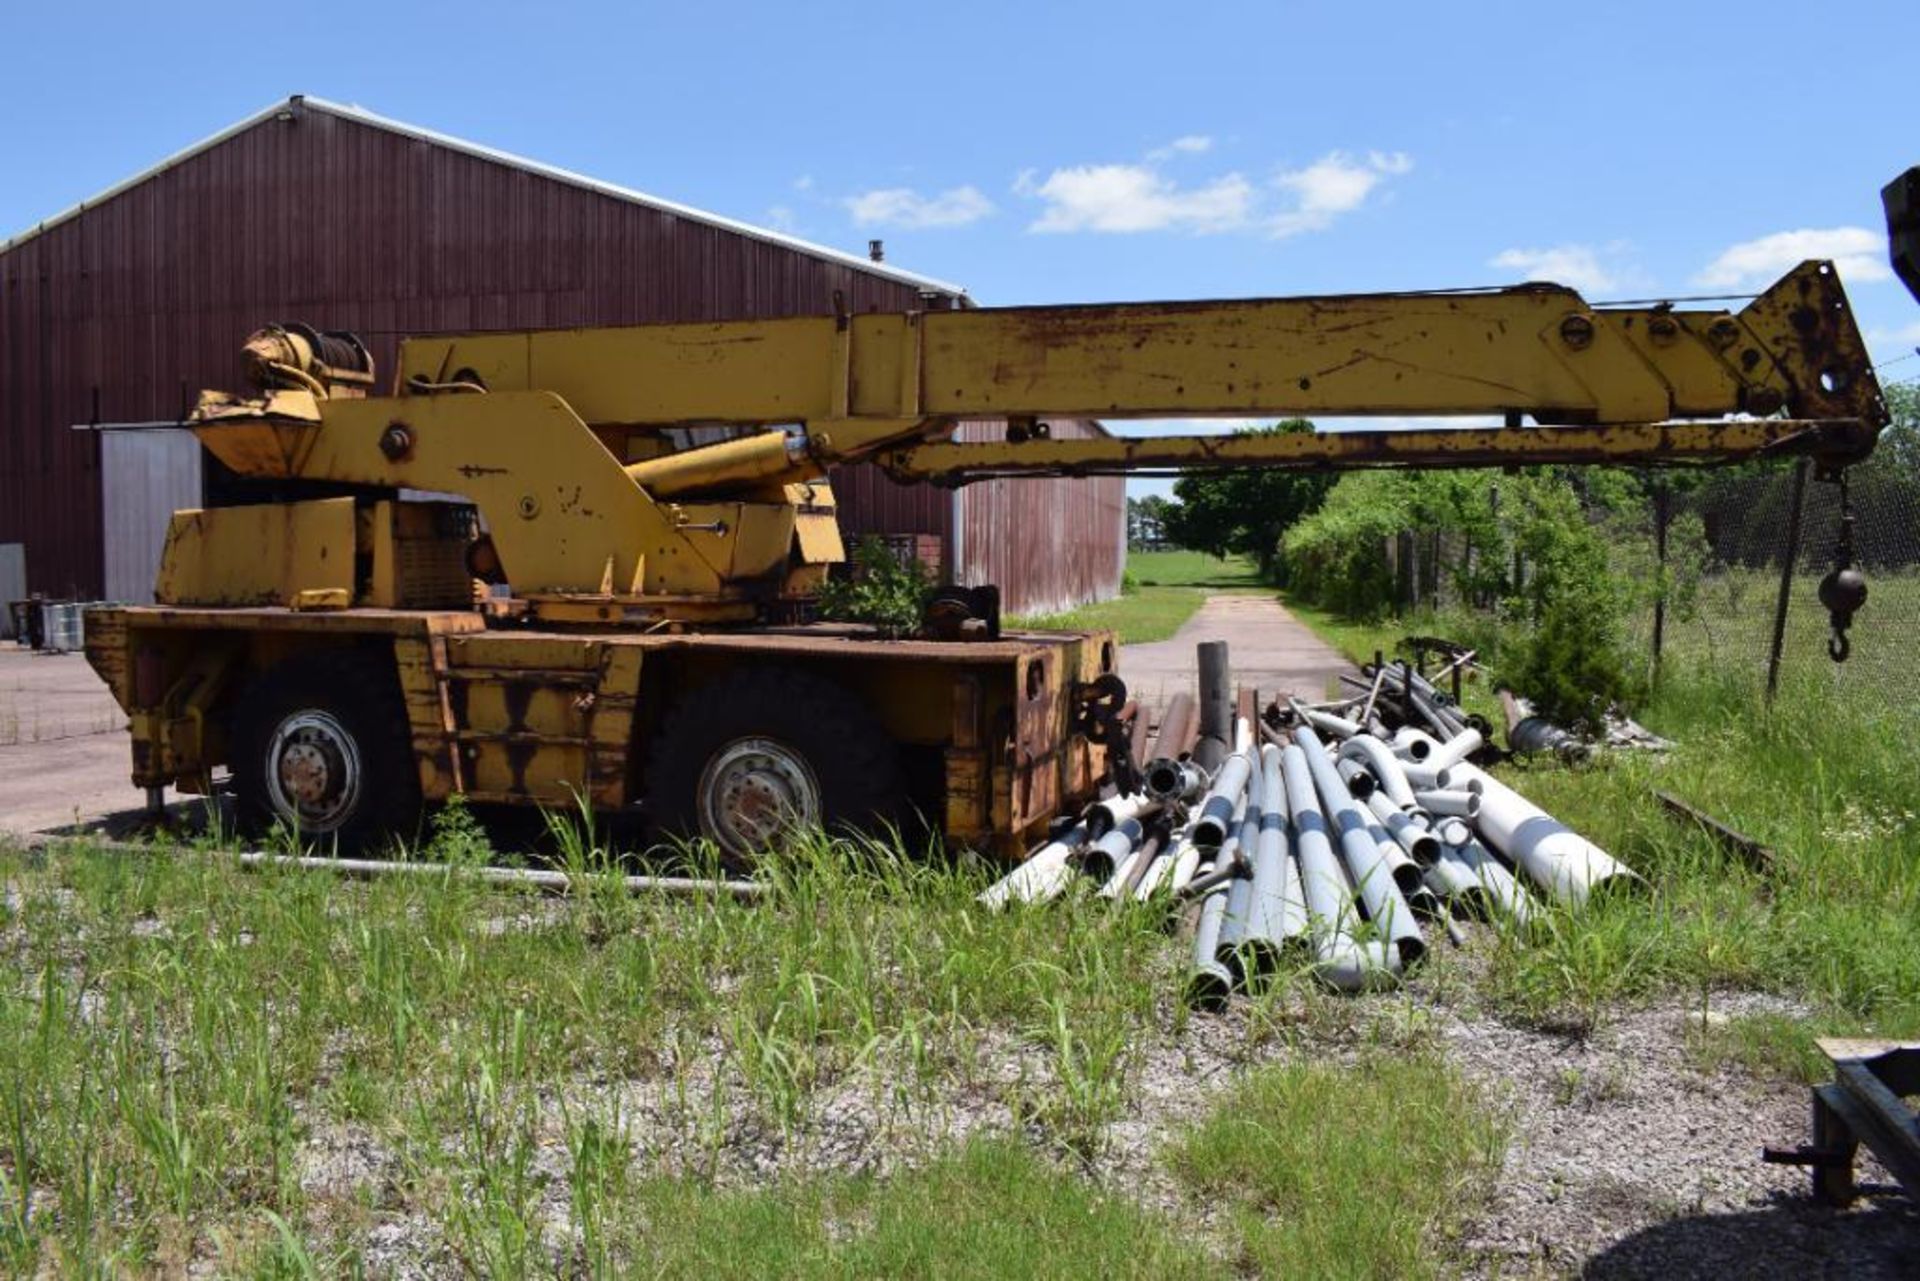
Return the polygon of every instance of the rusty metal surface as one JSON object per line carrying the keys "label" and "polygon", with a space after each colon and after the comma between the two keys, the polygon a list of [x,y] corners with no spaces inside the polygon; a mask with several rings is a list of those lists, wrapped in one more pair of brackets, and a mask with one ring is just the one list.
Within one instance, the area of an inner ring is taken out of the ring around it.
{"label": "rusty metal surface", "polygon": [[[365,337],[382,369],[392,369],[398,333],[557,325],[594,325],[831,313],[837,290],[851,311],[926,306],[908,284],[503,165],[294,104],[289,121],[266,120],[0,253],[0,542],[26,541],[31,589],[90,597],[102,586],[98,438],[67,430],[73,422],[176,419],[198,388],[243,385],[239,342],[266,318],[296,314],[324,328],[351,328]],[[929,492],[927,514],[949,507],[949,495]],[[923,519],[902,532],[943,532]]]}
{"label": "rusty metal surface", "polygon": [[[1009,614],[1046,614],[1119,594],[1125,556],[1125,480],[1117,476],[1072,479],[1016,478],[989,480],[966,486],[951,497],[958,514],[959,581],[967,585],[1000,584],[1003,608]],[[972,421],[961,424],[953,439],[970,443],[1005,440],[1004,422]],[[1105,435],[1098,425],[1082,420],[1050,420],[1053,439],[1089,439]],[[923,491],[949,497],[935,486],[919,486]]]}

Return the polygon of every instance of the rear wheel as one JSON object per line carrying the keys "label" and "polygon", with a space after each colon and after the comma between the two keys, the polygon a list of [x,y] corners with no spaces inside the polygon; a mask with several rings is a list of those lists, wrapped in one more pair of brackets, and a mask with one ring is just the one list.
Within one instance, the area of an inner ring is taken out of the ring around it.
{"label": "rear wheel", "polygon": [[293,658],[267,671],[246,691],[235,718],[231,767],[242,826],[257,835],[278,823],[301,840],[335,842],[344,850],[360,850],[408,827],[417,819],[421,802],[418,779],[411,757],[409,731],[394,674],[371,657],[353,654],[324,654]]}
{"label": "rear wheel", "polygon": [[702,836],[714,842],[730,866],[748,866],[799,829],[878,829],[899,819],[904,791],[897,746],[854,696],[835,683],[814,675],[755,668],[733,674],[691,694],[661,723],[647,761],[647,808],[657,835],[667,839]]}

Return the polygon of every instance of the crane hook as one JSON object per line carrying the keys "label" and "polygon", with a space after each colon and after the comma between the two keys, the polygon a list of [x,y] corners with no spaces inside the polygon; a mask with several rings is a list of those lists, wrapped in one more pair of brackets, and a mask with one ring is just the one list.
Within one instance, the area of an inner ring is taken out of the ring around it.
{"label": "crane hook", "polygon": [[1863,574],[1854,567],[1853,533],[1855,516],[1850,500],[1846,472],[1843,468],[1837,476],[1840,498],[1840,520],[1835,549],[1835,565],[1821,581],[1818,588],[1818,598],[1830,615],[1830,635],[1827,648],[1832,662],[1845,663],[1850,655],[1850,642],[1847,634],[1855,613],[1863,606],[1868,594],[1868,586]]}

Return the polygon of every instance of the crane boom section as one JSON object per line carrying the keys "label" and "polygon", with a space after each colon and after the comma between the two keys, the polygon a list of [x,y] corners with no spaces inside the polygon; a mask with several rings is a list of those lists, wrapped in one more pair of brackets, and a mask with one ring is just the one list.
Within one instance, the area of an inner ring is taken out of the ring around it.
{"label": "crane boom section", "polygon": [[[1873,419],[1882,412],[1866,353],[1831,264],[1808,262],[1740,311],[1593,306],[1563,287],[1246,300],[1031,307],[420,338],[403,344],[401,387],[471,381],[495,390],[543,390],[559,394],[589,425],[636,427],[805,424],[818,462],[845,462],[937,435],[958,418],[1125,418],[1309,415],[1526,415],[1543,424],[1638,424],[1780,412],[1810,420]],[[1107,463],[1124,468],[1131,459],[1114,449]]]}

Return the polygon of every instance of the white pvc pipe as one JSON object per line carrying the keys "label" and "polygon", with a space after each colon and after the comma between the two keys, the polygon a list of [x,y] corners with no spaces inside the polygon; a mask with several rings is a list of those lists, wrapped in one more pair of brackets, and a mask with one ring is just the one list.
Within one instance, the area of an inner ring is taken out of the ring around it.
{"label": "white pvc pipe", "polygon": [[1509,787],[1468,763],[1454,767],[1460,777],[1482,781],[1481,808],[1476,823],[1480,836],[1556,900],[1576,907],[1584,906],[1598,887],[1613,885],[1628,886],[1638,880],[1634,873],[1599,847],[1562,824]]}
{"label": "white pvc pipe", "polygon": [[1536,910],[1530,897],[1511,871],[1490,854],[1479,842],[1470,840],[1452,849],[1460,861],[1471,869],[1485,891],[1488,901],[1517,924],[1526,925],[1534,918]]}
{"label": "white pvc pipe", "polygon": [[1354,913],[1351,889],[1333,854],[1325,815],[1320,808],[1306,756],[1298,745],[1289,745],[1282,751],[1282,777],[1298,855],[1302,889],[1314,951],[1313,971],[1317,978],[1340,991],[1355,991],[1391,985],[1400,973],[1399,951],[1378,940],[1362,946],[1348,932]]}
{"label": "white pvc pipe", "polygon": [[1402,764],[1381,741],[1369,735],[1360,735],[1347,740],[1340,745],[1338,756],[1362,761],[1374,775],[1380,787],[1394,803],[1404,809],[1415,807],[1412,790]]}
{"label": "white pvc pipe", "polygon": [[1295,741],[1303,750],[1313,782],[1320,795],[1332,831],[1337,834],[1346,865],[1375,929],[1392,942],[1404,967],[1414,965],[1425,953],[1425,944],[1411,910],[1393,876],[1390,860],[1383,856],[1380,841],[1369,828],[1367,816],[1341,782],[1330,757],[1312,729],[1302,726],[1294,730]]}
{"label": "white pvc pipe", "polygon": [[1192,825],[1192,840],[1204,850],[1217,850],[1226,838],[1232,818],[1247,788],[1252,771],[1252,753],[1248,751],[1231,754],[1223,761]]}
{"label": "white pvc pipe", "polygon": [[1034,903],[1050,901],[1064,891],[1075,875],[1070,863],[1073,854],[1086,843],[1088,833],[1086,823],[1080,823],[1071,828],[1059,838],[1044,845],[1011,872],[981,893],[976,900],[991,910],[999,910],[1010,902]]}
{"label": "white pvc pipe", "polygon": [[1300,896],[1299,881],[1289,847],[1285,789],[1281,774],[1281,748],[1269,743],[1261,751],[1259,824],[1253,862],[1253,881],[1245,941],[1258,950],[1267,966],[1276,963],[1287,944],[1306,933],[1305,905]]}
{"label": "white pvc pipe", "polygon": [[1416,790],[1415,799],[1423,809],[1434,815],[1472,819],[1480,813],[1482,792],[1464,789],[1452,790]]}
{"label": "white pvc pipe", "polygon": [[1442,769],[1465,760],[1484,745],[1484,740],[1477,730],[1468,728],[1428,753],[1421,763],[1432,769]]}
{"label": "white pvc pipe", "polygon": [[1096,840],[1105,835],[1122,822],[1139,817],[1156,802],[1143,792],[1128,795],[1109,797],[1095,802],[1082,814],[1091,838]]}

